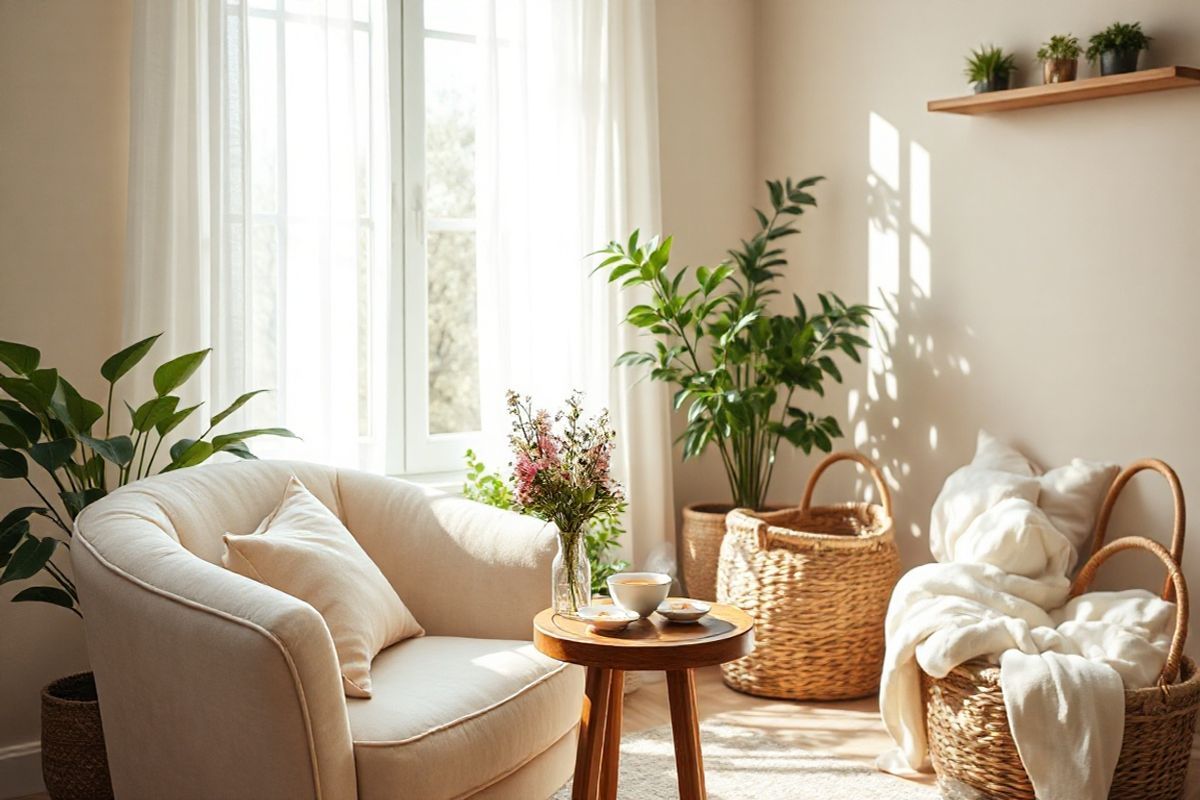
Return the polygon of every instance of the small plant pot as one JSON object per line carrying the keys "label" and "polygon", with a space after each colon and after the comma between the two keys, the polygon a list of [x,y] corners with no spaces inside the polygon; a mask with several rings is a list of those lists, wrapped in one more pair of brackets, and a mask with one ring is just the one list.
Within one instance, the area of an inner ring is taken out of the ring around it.
{"label": "small plant pot", "polygon": [[51,800],[112,800],[113,795],[93,673],[88,672],[65,677],[50,683],[42,690],[42,760],[44,785]]}
{"label": "small plant pot", "polygon": [[1044,84],[1064,83],[1074,81],[1077,74],[1077,59],[1050,59],[1043,62],[1043,80]]}
{"label": "small plant pot", "polygon": [[1011,82],[1011,75],[1007,74],[1002,76],[996,75],[991,76],[985,80],[980,81],[973,83],[973,89],[975,94],[1006,90],[1010,88]]}
{"label": "small plant pot", "polygon": [[1106,76],[1133,72],[1137,70],[1140,53],[1139,50],[1114,50],[1102,52],[1100,57],[1101,75]]}

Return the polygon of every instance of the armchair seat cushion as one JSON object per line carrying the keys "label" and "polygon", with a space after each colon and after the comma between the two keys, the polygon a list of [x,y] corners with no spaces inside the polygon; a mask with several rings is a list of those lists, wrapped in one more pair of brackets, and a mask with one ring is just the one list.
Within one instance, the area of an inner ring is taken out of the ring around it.
{"label": "armchair seat cushion", "polygon": [[508,776],[575,731],[583,689],[583,669],[549,659],[537,652],[529,642],[432,636],[403,641],[379,653],[372,666],[373,699],[347,699],[360,799],[392,797],[447,798],[469,797]]}

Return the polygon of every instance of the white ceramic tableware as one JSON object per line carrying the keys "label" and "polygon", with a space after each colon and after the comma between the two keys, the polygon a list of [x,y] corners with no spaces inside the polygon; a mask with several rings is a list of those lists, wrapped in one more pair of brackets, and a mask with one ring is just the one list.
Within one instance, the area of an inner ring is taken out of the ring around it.
{"label": "white ceramic tableware", "polygon": [[664,601],[655,610],[662,616],[673,622],[682,622],[687,623],[700,621],[711,609],[711,604],[702,601],[685,598],[671,598]]}
{"label": "white ceramic tableware", "polygon": [[639,619],[639,615],[635,612],[612,605],[595,605],[580,608],[577,613],[578,617],[599,631],[615,631],[622,630],[632,622]]}
{"label": "white ceramic tableware", "polygon": [[634,612],[644,618],[649,617],[668,596],[672,578],[667,574],[651,572],[625,572],[610,576],[607,580],[610,596],[616,605]]}

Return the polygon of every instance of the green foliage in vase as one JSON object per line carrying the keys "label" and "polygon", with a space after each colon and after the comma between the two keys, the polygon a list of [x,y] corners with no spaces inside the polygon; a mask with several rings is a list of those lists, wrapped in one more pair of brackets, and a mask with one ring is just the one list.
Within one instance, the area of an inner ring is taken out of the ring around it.
{"label": "green foliage in vase", "polygon": [[1078,40],[1073,34],[1053,35],[1036,53],[1037,60],[1041,62],[1063,60],[1075,60],[1082,54],[1082,48]]}
{"label": "green foliage in vase", "polygon": [[1104,52],[1122,52],[1148,50],[1152,39],[1143,32],[1139,22],[1127,23],[1115,22],[1104,30],[1090,37],[1086,55],[1090,62],[1096,62]]}
{"label": "green foliage in vase", "polygon": [[[23,344],[0,340],[0,393],[8,397],[0,400],[0,479],[24,481],[40,503],[16,508],[0,519],[0,584],[31,579],[45,573],[57,586],[30,585],[13,596],[13,602],[39,601],[61,606],[79,614],[77,589],[53,557],[69,544],[74,519],[88,506],[114,489],[151,474],[161,448],[169,435],[200,408],[200,404],[180,408],[180,397],[174,393],[198,371],[210,351],[206,349],[174,358],[159,366],[153,373],[154,396],[134,407],[127,403],[129,432],[113,435],[112,405],[115,385],[149,353],[161,333],[133,344],[108,358],[98,370],[108,386],[105,406],[84,397],[54,368],[41,367],[41,351]],[[158,471],[165,472],[199,464],[221,451],[245,459],[254,459],[246,440],[262,435],[295,436],[285,428],[264,428],[221,433],[213,432],[228,417],[265,389],[245,393],[210,418],[206,431],[197,439],[180,438],[168,447],[169,461]],[[33,533],[31,523],[40,517],[56,527],[54,534],[40,537]],[[34,483],[39,467],[55,489],[57,503]]]}
{"label": "green foliage in vase", "polygon": [[[624,531],[622,519],[627,507],[627,503],[621,502],[617,508],[596,518],[585,527],[585,544],[591,568],[593,594],[607,594],[607,577],[628,568],[628,562],[611,558],[611,552],[618,547]],[[513,510],[516,504],[512,486],[501,474],[490,470],[473,450],[468,449],[464,456],[467,472],[462,491],[463,496],[469,499],[506,510]]]}
{"label": "green foliage in vase", "polygon": [[993,46],[981,46],[978,50],[972,50],[966,62],[966,67],[964,71],[970,83],[977,83],[995,80],[1002,80],[1016,71],[1015,55],[1005,53],[1001,48]]}
{"label": "green foliage in vase", "polygon": [[673,408],[686,410],[688,424],[681,437],[684,459],[700,456],[711,444],[719,451],[734,504],[752,508],[764,508],[779,444],[782,440],[809,453],[814,447],[828,453],[842,432],[834,416],[820,416],[794,403],[797,391],[823,395],[826,376],[840,383],[843,377],[835,359],[841,353],[857,363],[868,342],[857,333],[867,325],[872,311],[867,305],[847,305],[835,293],[817,294],[821,312],[811,315],[798,295],[792,295],[793,313],[773,313],[768,302],[780,292],[773,287],[787,263],[780,239],[799,233],[796,220],[817,201],[808,190],[824,178],[815,177],[797,181],[768,181],[770,213],[755,209],[759,227],[754,236],[729,253],[731,259],[714,267],[698,266],[689,282],[687,266],[674,272],[668,270],[672,239],[643,241],[636,230],[625,243],[613,242],[598,253],[606,256],[595,270],[607,272],[609,282],[620,282],[623,288],[644,287],[650,301],[630,308],[624,320],[655,340],[651,349],[622,353],[616,364],[648,367],[650,378],[674,386]]}

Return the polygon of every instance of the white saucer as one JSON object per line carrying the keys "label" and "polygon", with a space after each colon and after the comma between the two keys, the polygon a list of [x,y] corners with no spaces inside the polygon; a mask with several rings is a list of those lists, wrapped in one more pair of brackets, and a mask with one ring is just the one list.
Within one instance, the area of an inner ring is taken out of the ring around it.
{"label": "white saucer", "polygon": [[703,618],[711,609],[711,605],[703,601],[684,598],[670,598],[661,603],[656,610],[662,616],[673,622],[696,622]]}
{"label": "white saucer", "polygon": [[597,630],[604,631],[614,631],[621,630],[640,618],[636,612],[626,610],[614,605],[594,605],[580,608],[577,613],[578,618],[584,621]]}

